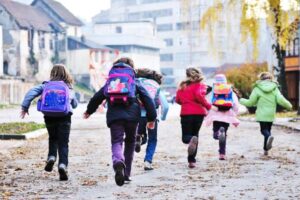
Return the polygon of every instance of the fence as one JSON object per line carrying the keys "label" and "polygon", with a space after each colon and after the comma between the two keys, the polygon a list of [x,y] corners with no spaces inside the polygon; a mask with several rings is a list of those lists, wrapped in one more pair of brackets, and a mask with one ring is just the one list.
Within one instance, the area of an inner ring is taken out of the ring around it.
{"label": "fence", "polygon": [[0,104],[20,104],[22,101],[26,93],[33,85],[33,83],[25,83],[20,80],[0,80]]}

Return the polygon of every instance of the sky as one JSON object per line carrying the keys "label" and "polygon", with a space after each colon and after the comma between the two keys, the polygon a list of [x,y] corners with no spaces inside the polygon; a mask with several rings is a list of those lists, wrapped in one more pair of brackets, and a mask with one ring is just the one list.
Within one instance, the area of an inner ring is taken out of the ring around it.
{"label": "sky", "polygon": [[[99,13],[102,10],[108,9],[110,6],[110,0],[63,0],[55,0],[61,3],[76,16],[87,21],[90,21],[92,17]],[[23,3],[29,4],[34,0],[13,0]]]}

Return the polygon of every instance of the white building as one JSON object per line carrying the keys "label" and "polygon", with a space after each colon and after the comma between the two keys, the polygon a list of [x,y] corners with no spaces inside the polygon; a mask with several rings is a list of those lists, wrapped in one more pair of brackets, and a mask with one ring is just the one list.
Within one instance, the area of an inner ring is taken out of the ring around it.
{"label": "white building", "polygon": [[2,48],[3,50],[3,43],[2,45],[3,41],[2,27],[0,24],[0,76],[4,75],[3,74],[3,53]]}
{"label": "white building", "polygon": [[[111,9],[100,13],[93,18],[94,24],[112,21],[129,21],[150,20],[155,23],[158,37],[165,41],[166,47],[161,49],[160,54],[160,59],[161,71],[166,75],[165,84],[176,85],[174,80],[178,81],[184,79],[186,66],[197,66],[203,68],[215,68],[227,63],[239,63],[252,60],[250,45],[241,45],[240,39],[239,20],[238,13],[232,13],[231,17],[224,17],[223,20],[216,25],[217,30],[214,34],[214,38],[218,38],[213,46],[209,40],[209,34],[206,32],[200,32],[200,18],[207,9],[214,1],[204,0],[190,0],[190,5],[184,5],[182,0],[111,0]],[[231,22],[230,32],[228,29],[226,20]],[[261,59],[265,59],[265,55],[261,55]],[[265,43],[260,43],[263,49]],[[262,41],[268,42],[266,39]]]}
{"label": "white building", "polygon": [[92,34],[86,34],[87,38],[98,43],[120,51],[119,57],[129,57],[133,59],[136,67],[139,68],[144,67],[149,68],[160,71],[160,64],[159,51],[164,45],[163,41],[157,38],[155,32],[155,28],[152,22],[146,21],[133,21],[129,22],[119,21],[109,22],[104,22],[94,23],[93,28]]}

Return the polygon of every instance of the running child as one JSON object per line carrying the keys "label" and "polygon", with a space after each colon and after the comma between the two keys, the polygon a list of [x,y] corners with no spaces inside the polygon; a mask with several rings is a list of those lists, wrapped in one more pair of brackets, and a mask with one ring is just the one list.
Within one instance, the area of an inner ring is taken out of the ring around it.
{"label": "running child", "polygon": [[77,108],[77,103],[72,87],[73,81],[65,66],[61,64],[57,64],[53,66],[50,75],[50,81],[46,81],[39,85],[33,88],[26,94],[22,104],[22,110],[20,116],[23,120],[26,114],[29,115],[28,111],[32,100],[39,96],[41,96],[38,102],[38,110],[43,112],[46,126],[49,136],[49,147],[48,156],[45,168],[45,171],[50,172],[53,170],[53,166],[57,158],[57,151],[59,156],[58,165],[58,169],[60,180],[64,181],[68,180],[68,171],[67,173],[69,147],[68,147],[71,124],[72,108]]}
{"label": "running child", "polygon": [[[156,116],[156,110],[152,99],[147,92],[141,85],[139,81],[135,77],[134,64],[131,58],[119,58],[114,64],[109,73],[108,79],[106,83],[92,98],[88,104],[86,112],[84,114],[85,119],[95,112],[100,104],[105,100],[107,100],[107,113],[106,115],[107,125],[110,129],[111,137],[111,146],[113,166],[115,173],[115,181],[118,186],[122,186],[126,180],[126,182],[131,181],[130,177],[132,164],[134,153],[136,137],[136,130],[140,118],[141,112],[139,103],[136,96],[138,95],[144,106],[147,112],[146,116],[149,129],[154,127]],[[123,150],[123,144],[125,142],[124,152]]]}
{"label": "running child", "polygon": [[287,109],[290,110],[293,108],[290,102],[284,98],[284,97],[280,92],[278,88],[278,83],[274,81],[274,78],[272,74],[268,72],[263,72],[258,76],[259,80],[255,84],[249,99],[240,99],[240,103],[248,107],[256,106],[256,121],[259,122],[260,126],[261,133],[264,137],[263,150],[264,148],[264,155],[268,155],[268,151],[272,148],[272,143],[274,138],[271,134],[271,130],[273,122],[275,117],[276,109],[277,104],[278,104]]}
{"label": "running child", "polygon": [[[153,170],[152,164],[153,158],[157,144],[157,137],[158,123],[159,121],[158,118],[155,122],[155,129],[150,129],[146,127],[147,121],[146,115],[146,111],[143,105],[141,103],[141,118],[140,118],[137,132],[135,152],[139,153],[141,149],[141,145],[142,145],[147,143],[146,152],[144,159],[144,170]],[[137,69],[137,76],[140,81],[145,89],[146,89],[153,100],[157,109],[160,107],[161,111],[161,120],[164,121],[168,112],[169,105],[165,96],[160,90],[160,86],[162,82],[162,75],[153,70],[149,69]]]}
{"label": "running child", "polygon": [[181,117],[182,137],[182,141],[184,144],[188,144],[188,165],[190,169],[196,167],[196,158],[198,143],[198,139],[199,131],[201,127],[203,120],[212,106],[206,99],[205,97],[207,90],[207,86],[203,83],[204,77],[202,73],[198,69],[194,68],[187,68],[186,73],[187,79],[181,82],[178,90],[176,96],[176,102],[181,105],[181,111],[180,115]]}

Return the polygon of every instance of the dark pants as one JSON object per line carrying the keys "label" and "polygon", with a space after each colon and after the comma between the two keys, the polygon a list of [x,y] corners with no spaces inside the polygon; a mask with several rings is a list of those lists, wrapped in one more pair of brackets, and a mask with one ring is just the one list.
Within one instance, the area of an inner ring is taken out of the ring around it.
{"label": "dark pants", "polygon": [[49,150],[48,157],[51,156],[57,157],[57,152],[58,150],[59,158],[59,164],[64,164],[68,167],[68,154],[69,150],[68,147],[69,139],[71,124],[71,116],[68,116],[64,117],[44,117],[45,119],[46,128],[47,128],[49,136]]}
{"label": "dark pants", "polygon": [[[112,153],[112,157],[113,165],[114,167],[116,163],[121,162],[125,163],[125,175],[129,177],[131,173],[131,169],[133,158],[134,153],[136,136],[137,122],[132,122],[117,120],[119,121],[112,122],[110,126],[111,135]],[[123,153],[123,142],[125,141],[125,147]],[[124,134],[125,136],[125,140],[124,139]]]}
{"label": "dark pants", "polygon": [[147,126],[147,118],[145,117],[141,117],[139,121],[138,129],[137,134],[141,136],[142,136],[142,144],[148,143],[147,144],[146,150],[146,154],[144,160],[149,162],[152,163],[153,157],[156,149],[157,143],[157,132],[158,124],[157,120],[156,120],[154,129],[148,129]]}
{"label": "dark pants", "polygon": [[223,142],[219,142],[219,152],[220,154],[224,154],[225,156],[226,152],[226,146],[227,132],[229,125],[229,123],[222,122],[218,121],[214,121],[213,124],[213,138],[217,140],[219,140],[220,129],[222,126],[225,130],[225,141]]}
{"label": "dark pants", "polygon": [[[185,144],[189,144],[190,141],[193,136],[197,136],[198,138],[199,133],[204,117],[203,115],[183,115],[185,116],[181,116],[182,138],[182,142]],[[197,152],[197,147],[196,150],[194,154],[188,156],[188,162],[196,162],[196,159],[195,159]]]}
{"label": "dark pants", "polygon": [[266,147],[267,141],[269,137],[270,135],[271,137],[271,130],[273,123],[271,122],[258,122],[260,123],[260,127],[261,133],[264,137],[264,144],[263,149],[266,150],[267,150]]}

